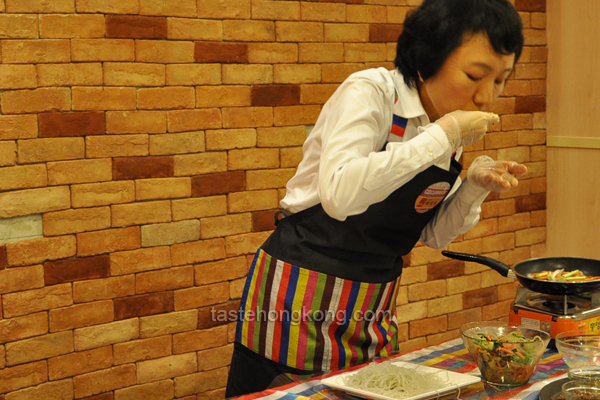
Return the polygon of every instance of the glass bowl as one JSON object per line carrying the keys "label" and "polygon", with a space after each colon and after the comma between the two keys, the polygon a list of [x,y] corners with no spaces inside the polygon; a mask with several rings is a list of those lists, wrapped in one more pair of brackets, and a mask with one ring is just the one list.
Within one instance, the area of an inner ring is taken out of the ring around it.
{"label": "glass bowl", "polygon": [[589,382],[578,380],[580,381],[575,380],[575,381],[572,380],[567,382],[562,385],[562,393],[566,400],[581,400],[600,399],[600,386],[594,384]]}
{"label": "glass bowl", "polygon": [[563,359],[569,368],[568,375],[572,380],[577,379],[589,380],[597,382],[600,382],[600,333],[589,331],[570,331],[560,333],[555,336],[555,344]]}
{"label": "glass bowl", "polygon": [[463,341],[478,367],[485,382],[500,386],[519,386],[527,383],[535,371],[540,359],[548,345],[551,337],[547,332],[523,327],[510,325],[497,321],[470,322],[461,326],[460,330]]}

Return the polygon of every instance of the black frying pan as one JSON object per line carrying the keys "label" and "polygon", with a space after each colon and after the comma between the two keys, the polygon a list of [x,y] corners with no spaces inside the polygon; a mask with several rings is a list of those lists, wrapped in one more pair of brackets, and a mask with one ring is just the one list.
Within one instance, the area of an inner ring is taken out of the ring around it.
{"label": "black frying pan", "polygon": [[572,271],[578,269],[584,274],[588,276],[600,276],[600,260],[571,257],[555,257],[531,259],[517,264],[512,268],[497,260],[487,257],[476,255],[446,251],[442,251],[442,254],[450,258],[478,263],[492,268],[505,277],[516,277],[522,286],[535,292],[552,295],[573,295],[594,292],[600,290],[600,280],[583,282],[559,282],[539,280],[527,277],[528,274],[540,272],[545,270],[550,271],[558,269],[563,269],[566,271]]}

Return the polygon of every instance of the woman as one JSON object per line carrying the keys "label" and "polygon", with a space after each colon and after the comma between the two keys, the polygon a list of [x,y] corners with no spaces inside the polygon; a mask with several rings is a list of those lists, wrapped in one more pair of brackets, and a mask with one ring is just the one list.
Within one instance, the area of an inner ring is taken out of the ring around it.
{"label": "woman", "polygon": [[325,105],[304,147],[304,156],[281,204],[284,210],[275,230],[257,253],[245,284],[226,396],[230,397],[265,389],[279,373],[303,374],[334,370],[365,362],[377,355],[386,355],[398,348],[395,300],[402,270],[402,258],[419,242],[440,249],[478,223],[481,205],[490,191],[502,192],[518,185],[516,177],[526,172],[525,165],[483,157],[473,162],[463,183],[459,177],[462,167],[458,161],[463,147],[481,140],[490,124],[499,122],[498,116],[484,111],[498,98],[521,53],[523,42],[521,18],[508,0],[427,0],[407,17],[397,47],[396,70],[372,69],[350,75]]}

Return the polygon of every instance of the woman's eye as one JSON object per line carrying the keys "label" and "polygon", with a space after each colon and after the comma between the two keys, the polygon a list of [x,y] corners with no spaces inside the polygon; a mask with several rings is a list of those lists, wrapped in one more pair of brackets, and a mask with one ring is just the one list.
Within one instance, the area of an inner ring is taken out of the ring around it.
{"label": "woman's eye", "polygon": [[480,81],[481,79],[481,78],[474,76],[470,74],[467,74],[468,78],[471,80],[477,82],[475,81]]}

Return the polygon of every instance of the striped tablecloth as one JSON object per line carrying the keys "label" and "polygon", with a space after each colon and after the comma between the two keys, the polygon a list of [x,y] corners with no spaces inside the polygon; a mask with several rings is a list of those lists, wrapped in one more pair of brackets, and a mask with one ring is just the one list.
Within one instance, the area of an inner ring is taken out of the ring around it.
{"label": "striped tablecloth", "polygon": [[[501,400],[510,399],[537,400],[540,390],[546,385],[552,381],[566,377],[566,365],[556,350],[549,348],[545,352],[538,366],[535,374],[527,385],[515,388],[498,388],[481,382],[462,389],[460,396],[460,400],[473,400],[486,399]],[[461,339],[457,339],[392,357],[390,358],[477,376],[481,376],[477,366],[473,362]],[[323,399],[336,400],[353,399],[353,397],[324,385],[320,382],[323,377],[318,377],[294,383],[257,393],[240,397],[239,400],[290,400]],[[328,376],[347,371],[345,370],[329,374]]]}

